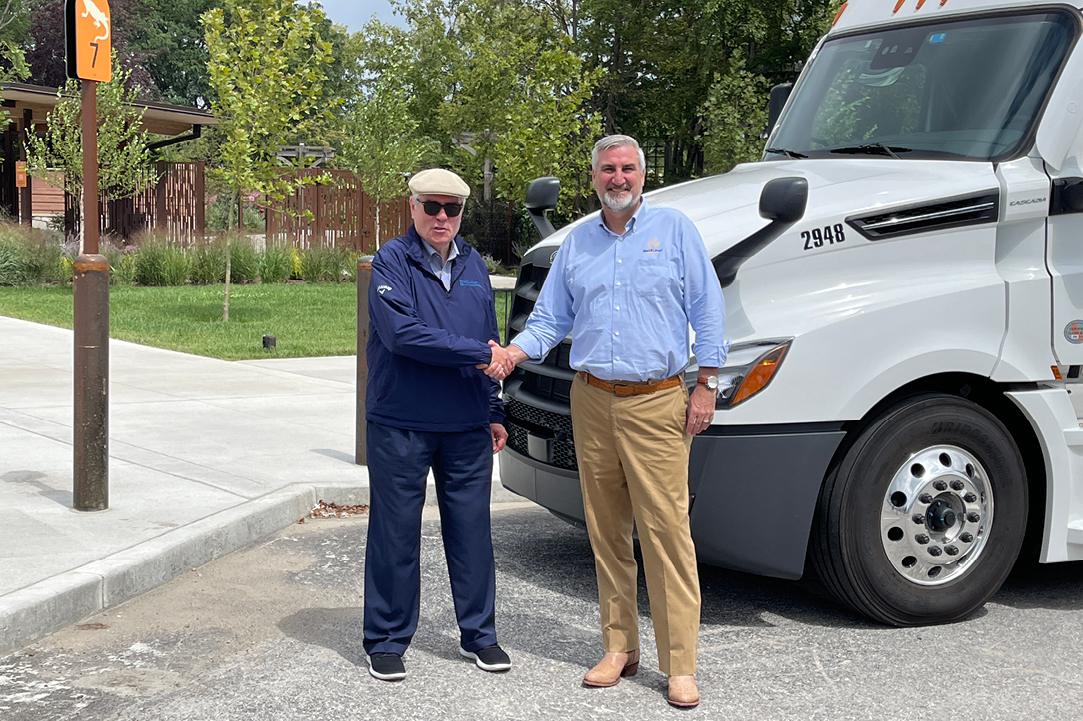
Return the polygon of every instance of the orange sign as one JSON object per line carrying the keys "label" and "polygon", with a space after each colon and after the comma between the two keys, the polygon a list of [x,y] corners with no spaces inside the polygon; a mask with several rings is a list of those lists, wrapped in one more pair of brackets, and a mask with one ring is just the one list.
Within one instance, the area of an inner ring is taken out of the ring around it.
{"label": "orange sign", "polygon": [[15,161],[15,184],[17,188],[25,188],[27,185],[27,180],[26,163],[23,161]]}
{"label": "orange sign", "polygon": [[111,81],[111,18],[107,0],[67,0],[67,23],[69,31],[68,48],[69,75],[73,75],[81,79],[107,82]]}

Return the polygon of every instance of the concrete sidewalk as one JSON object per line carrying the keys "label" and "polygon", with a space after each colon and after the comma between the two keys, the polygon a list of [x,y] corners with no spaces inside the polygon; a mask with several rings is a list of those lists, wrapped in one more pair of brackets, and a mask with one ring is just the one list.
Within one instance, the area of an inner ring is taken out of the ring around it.
{"label": "concrete sidewalk", "polygon": [[[95,514],[72,511],[73,338],[70,330],[0,317],[0,655],[154,587],[182,572],[241,547],[304,516],[318,500],[360,504],[368,501],[368,469],[354,464],[355,358],[347,357],[228,362],[116,341],[110,344],[110,510]],[[494,500],[517,500],[494,478]]]}

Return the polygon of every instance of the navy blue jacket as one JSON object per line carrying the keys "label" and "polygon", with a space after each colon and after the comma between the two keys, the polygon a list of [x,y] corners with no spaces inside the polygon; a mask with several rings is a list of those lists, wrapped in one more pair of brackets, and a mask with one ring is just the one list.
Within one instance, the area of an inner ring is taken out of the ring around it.
{"label": "navy blue jacket", "polygon": [[411,223],[405,235],[387,241],[374,256],[369,294],[369,337],[366,349],[368,376],[366,392],[366,419],[380,424],[409,430],[454,432],[487,427],[491,423],[503,423],[504,413],[499,384],[474,366],[491,361],[490,339],[499,342],[493,295],[485,263],[479,254],[457,235],[454,239],[460,255],[452,262],[451,288],[448,292],[431,269],[422,240]]}

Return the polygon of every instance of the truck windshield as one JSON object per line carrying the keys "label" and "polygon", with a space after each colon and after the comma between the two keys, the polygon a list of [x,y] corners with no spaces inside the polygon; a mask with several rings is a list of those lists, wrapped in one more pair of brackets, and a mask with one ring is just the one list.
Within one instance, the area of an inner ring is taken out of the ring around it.
{"label": "truck windshield", "polygon": [[1003,160],[1026,151],[1023,147],[1078,31],[1074,16],[1060,10],[1003,16],[972,18],[852,34],[825,42],[805,76],[770,143],[764,157],[852,157],[864,155],[901,158],[952,157],[979,160]]}

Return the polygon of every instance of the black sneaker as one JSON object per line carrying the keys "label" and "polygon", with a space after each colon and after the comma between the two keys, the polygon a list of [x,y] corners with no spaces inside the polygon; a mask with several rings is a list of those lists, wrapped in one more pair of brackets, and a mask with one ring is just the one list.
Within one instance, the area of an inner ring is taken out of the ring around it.
{"label": "black sneaker", "polygon": [[470,652],[460,647],[460,654],[464,657],[475,661],[476,665],[483,670],[491,672],[502,672],[511,669],[511,661],[509,656],[496,643],[474,652]]}
{"label": "black sneaker", "polygon": [[406,678],[406,670],[401,655],[392,653],[374,653],[369,656],[368,661],[370,674],[375,678],[386,681],[397,681]]}

